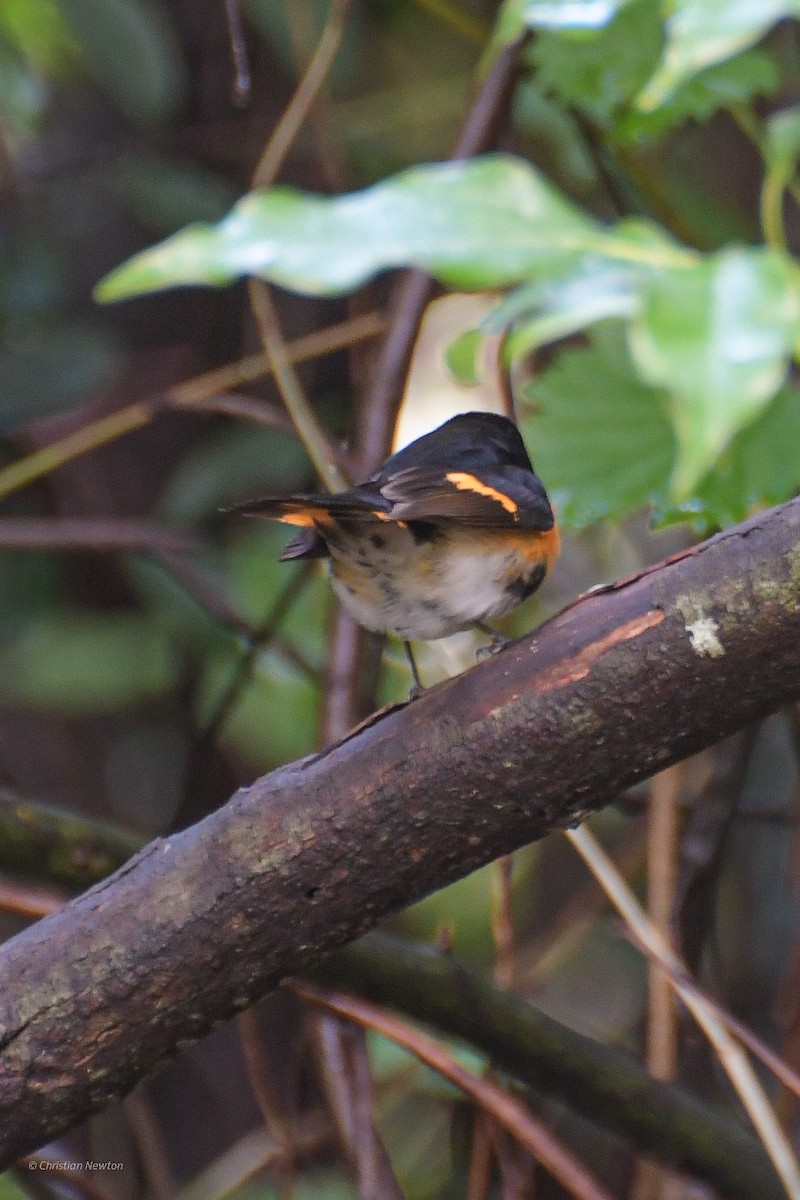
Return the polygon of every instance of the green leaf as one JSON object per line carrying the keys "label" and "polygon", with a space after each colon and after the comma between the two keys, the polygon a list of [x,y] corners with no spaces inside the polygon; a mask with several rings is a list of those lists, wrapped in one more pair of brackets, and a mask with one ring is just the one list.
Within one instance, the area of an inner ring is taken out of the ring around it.
{"label": "green leaf", "polygon": [[586,31],[595,31],[610,23],[621,9],[630,4],[633,0],[506,0],[500,11],[493,34],[491,48],[493,52],[500,49],[521,35],[526,29]]}
{"label": "green leaf", "polygon": [[796,450],[800,443],[800,389],[786,385],[750,426],[737,434],[698,489],[697,493],[707,525],[723,527],[742,521],[757,508],[782,503],[800,492],[800,462]]}
{"label": "green leaf", "polygon": [[676,442],[665,410],[663,393],[644,385],[632,367],[622,338],[602,326],[590,348],[567,349],[525,389],[526,404],[520,424],[535,465],[555,501],[560,522],[577,529],[605,517],[623,517],[664,495],[673,465]]}
{"label": "green leaf", "polygon": [[755,44],[773,24],[785,18],[800,15],[800,0],[673,0],[666,22],[666,45],[662,59],[654,74],[639,94],[636,104],[644,111],[649,111],[664,103],[679,84],[704,68],[728,58]]}
{"label": "green leaf", "polygon": [[780,70],[775,58],[758,48],[744,52],[700,72],[680,84],[669,99],[669,103],[647,112],[636,109],[628,109],[616,124],[614,131],[616,137],[631,141],[645,137],[656,139],[677,126],[689,120],[704,122],[721,109],[730,109],[750,101],[757,96],[771,96],[779,89],[781,81]]}
{"label": "green leaf", "polygon": [[128,116],[139,122],[161,122],[174,115],[182,102],[185,89],[185,67],[179,42],[167,8],[158,0],[57,0],[63,18],[80,45],[89,68],[97,80]]}
{"label": "green leaf", "polygon": [[585,112],[599,125],[609,125],[640,89],[657,64],[663,43],[663,28],[658,5],[652,0],[640,0],[622,9],[611,22],[590,35],[543,30],[536,38],[526,56],[538,85],[569,107]]}
{"label": "green leaf", "polygon": [[61,78],[74,56],[74,46],[71,41],[55,0],[4,0],[0,7],[0,29],[32,65],[49,77]]}
{"label": "green leaf", "polygon": [[0,116],[9,133],[16,137],[22,137],[32,132],[43,118],[47,104],[47,90],[41,80],[17,50],[0,33]]}
{"label": "green leaf", "polygon": [[800,105],[774,113],[766,122],[766,137],[764,145],[764,152],[768,167],[782,177],[788,180],[795,169],[800,147]]}
{"label": "green leaf", "polygon": [[761,411],[781,385],[800,332],[800,274],[796,265],[783,255],[765,250],[734,248],[723,251],[685,270],[654,272],[645,290],[642,308],[630,325],[630,342],[635,362],[646,382],[670,391],[672,418],[680,445],[673,483],[673,499],[685,499],[710,468],[732,437]]}
{"label": "green leaf", "polygon": [[450,371],[459,383],[468,386],[478,385],[481,381],[481,375],[479,361],[479,355],[484,335],[477,329],[467,330],[454,340],[447,348],[445,352],[445,360]]}
{"label": "green leaf", "polygon": [[597,226],[527,164],[501,154],[465,162],[416,167],[365,190],[336,198],[318,197],[282,187],[246,195],[218,226],[194,225],[113,271],[95,291],[100,300],[112,300],[158,289],[187,284],[223,284],[250,273],[305,294],[339,294],[356,287],[381,270],[408,265],[420,266],[456,288],[485,288],[515,282],[574,257],[598,236]]}
{"label": "green leaf", "polygon": [[32,1192],[27,1192],[20,1186],[19,1177],[13,1169],[0,1175],[0,1200],[31,1200]]}
{"label": "green leaf", "polygon": [[0,693],[5,701],[25,706],[70,714],[111,712],[147,701],[175,686],[179,676],[179,662],[169,639],[141,617],[127,614],[90,614],[71,611],[69,616],[55,615],[37,620],[0,653]]}
{"label": "green leaf", "polygon": [[571,271],[558,278],[552,278],[525,285],[516,290],[487,317],[482,326],[487,332],[494,333],[514,327],[504,347],[507,360],[513,362],[548,342],[566,336],[607,317],[632,315],[638,304],[641,272],[635,266],[587,256]]}

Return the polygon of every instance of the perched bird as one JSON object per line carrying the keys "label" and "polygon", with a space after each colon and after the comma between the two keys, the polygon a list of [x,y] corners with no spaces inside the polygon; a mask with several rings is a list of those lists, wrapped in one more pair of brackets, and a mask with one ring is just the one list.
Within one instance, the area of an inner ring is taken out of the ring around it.
{"label": "perched bird", "polygon": [[496,645],[504,639],[483,623],[506,614],[538,588],[559,552],[559,535],[546,491],[535,473],[516,425],[506,417],[485,411],[458,415],[393,455],[366,481],[340,494],[312,493],[268,497],[236,507],[233,512],[278,520],[302,528],[281,553],[280,559],[329,557],[332,588],[359,624],[372,631],[396,633],[404,642],[417,690],[421,685],[409,641],[437,639],[474,626],[489,634]]}

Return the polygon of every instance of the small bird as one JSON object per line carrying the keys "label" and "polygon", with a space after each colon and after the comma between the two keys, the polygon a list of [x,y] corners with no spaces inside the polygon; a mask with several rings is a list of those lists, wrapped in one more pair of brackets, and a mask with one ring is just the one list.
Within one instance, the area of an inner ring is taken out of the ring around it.
{"label": "small bird", "polygon": [[412,696],[422,687],[409,641],[434,640],[475,626],[491,636],[494,649],[506,640],[484,622],[507,614],[537,589],[560,551],[559,533],[545,488],[535,474],[518,429],[510,419],[494,413],[472,412],[456,416],[393,455],[363,483],[341,493],[311,493],[265,497],[229,511],[277,520],[301,529],[280,554],[280,560],[321,557],[329,558],[332,588],[356,621],[370,631],[397,634],[404,642],[415,684]]}

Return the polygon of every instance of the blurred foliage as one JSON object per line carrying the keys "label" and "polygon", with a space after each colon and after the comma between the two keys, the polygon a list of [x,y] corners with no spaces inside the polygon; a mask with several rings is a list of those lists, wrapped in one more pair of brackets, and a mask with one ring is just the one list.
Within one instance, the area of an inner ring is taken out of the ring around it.
{"label": "blurred foliage", "polygon": [[[176,811],[201,816],[247,779],[314,749],[323,712],[331,599],[323,573],[276,562],[286,534],[268,525],[222,520],[219,509],[263,492],[312,486],[310,459],[298,440],[273,420],[277,393],[266,378],[238,389],[260,421],[243,421],[213,410],[171,412],[168,388],[259,350],[239,279],[252,271],[279,285],[282,324],[291,339],[345,319],[352,290],[360,310],[384,305],[388,269],[421,264],[450,288],[496,288],[495,307],[479,328],[453,329],[442,354],[461,384],[480,384],[486,339],[502,338],[523,433],[567,535],[557,574],[506,626],[516,634],[598,581],[629,573],[800,488],[798,151],[800,99],[797,2],[658,0],[358,0],[331,75],[273,190],[248,194],[251,173],[315,46],[330,7],[325,0],[244,0],[242,10],[253,92],[237,106],[224,0],[5,0],[0,7],[0,488],[6,517],[144,519],[197,538],[193,552],[7,549],[0,558],[0,785],[19,796],[149,837],[167,829]],[[721,793],[713,782],[736,757],[729,745],[686,766],[679,799],[687,849],[673,866],[701,904],[685,910],[703,979],[777,1045],[796,1046],[796,894],[791,843],[797,788],[797,716],[787,713],[768,722]],[[609,917],[566,847],[554,839],[517,856],[512,889],[517,990],[528,999],[595,1037],[640,1051],[646,988],[643,962]],[[280,1163],[258,1170],[245,1139],[262,1124],[229,1029],[215,1035],[142,1091],[175,1178],[194,1198],[286,1196]],[[472,1111],[450,1087],[378,1037],[369,1039],[377,1122],[406,1196],[455,1200],[468,1186]],[[489,970],[496,954],[497,874],[488,868],[416,906],[396,923]],[[261,1034],[284,1121],[320,1115],[323,1087],[287,996],[265,1002]],[[496,153],[446,166],[472,92],[503,48],[526,30],[521,73]],[[300,368],[323,425],[336,437],[357,423],[366,364],[361,353],[324,356]],[[302,1145],[292,1183],[294,1197],[357,1196],[327,1117],[324,1134]],[[629,1193],[631,1156],[604,1132],[563,1116],[557,1127],[620,1197]],[[595,822],[636,883],[645,875],[640,794]],[[475,651],[470,638],[419,648],[426,681],[464,667]],[[407,695],[407,664],[390,643],[374,693],[387,703]],[[126,1196],[156,1194],[146,1141],[127,1154]],[[714,1070],[695,1046],[680,1072],[701,1094],[726,1099]],[[134,433],[104,441],[101,422],[143,399],[154,401]],[[24,490],[8,471],[48,445],[52,456]],[[93,1131],[94,1145],[121,1145],[118,1113]],[[16,886],[48,872],[20,853]],[[0,1196],[29,1195],[25,1176],[4,1177]],[[65,1144],[75,1158],[88,1155],[81,1132]],[[15,932],[20,917],[0,914],[2,933]],[[480,1074],[462,1046],[449,1049]],[[557,1195],[544,1177],[536,1195]]]}

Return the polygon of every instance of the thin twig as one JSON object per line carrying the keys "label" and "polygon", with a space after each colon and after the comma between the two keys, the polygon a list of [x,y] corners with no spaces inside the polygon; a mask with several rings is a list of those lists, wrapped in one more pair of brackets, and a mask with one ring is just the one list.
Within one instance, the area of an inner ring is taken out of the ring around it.
{"label": "thin twig", "polygon": [[[405,272],[396,288],[392,304],[391,323],[356,432],[356,450],[362,473],[375,468],[389,452],[398,411],[402,398],[409,363],[422,317],[429,301],[432,286],[429,276],[417,269]],[[483,151],[492,143],[498,124],[506,112],[518,68],[519,53],[527,38],[520,38],[501,51],[481,85],[467,115],[451,156],[452,161],[469,158]]]}
{"label": "thin twig", "polygon": [[240,106],[244,105],[249,97],[251,86],[251,78],[246,43],[243,30],[240,4],[240,0],[225,0],[225,10],[231,51],[235,74],[233,92],[235,102]]}
{"label": "thin twig", "polygon": [[337,603],[334,610],[329,631],[328,650],[325,668],[325,700],[320,729],[320,745],[326,745],[339,739],[365,715],[360,709],[354,665],[361,662],[367,636],[342,605]]}
{"label": "thin twig", "polygon": [[252,278],[248,280],[248,293],[263,349],[268,358],[283,402],[321,480],[329,491],[342,491],[347,485],[347,479],[336,463],[336,458],[307,398],[298,375],[289,359],[275,306],[269,288],[263,281]]}
{"label": "thin twig", "polygon": [[494,980],[498,987],[509,989],[513,987],[516,971],[516,944],[512,906],[513,897],[512,882],[514,860],[513,855],[506,855],[492,863],[491,915],[495,957],[493,974]]}
{"label": "thin twig", "polygon": [[276,630],[298,596],[312,577],[314,564],[308,561],[290,577],[273,603],[268,613],[258,628],[250,633],[248,644],[227,685],[221,693],[208,719],[191,747],[186,773],[182,799],[170,825],[170,830],[177,830],[188,824],[199,815],[194,812],[192,805],[195,781],[204,773],[208,757],[220,734],[249,680],[259,655],[265,646],[274,638]]}
{"label": "thin twig", "polygon": [[0,877],[0,910],[36,920],[59,910],[70,896],[66,890],[60,890],[53,886],[47,887],[36,886],[27,882],[23,883]]}
{"label": "thin twig", "polygon": [[686,970],[676,971],[670,961],[653,946],[645,946],[638,937],[629,930],[630,941],[669,977],[677,981],[685,988],[698,996],[714,1011],[725,1026],[775,1077],[788,1090],[800,1098],[800,1075],[749,1027],[741,1021],[699,985]]}
{"label": "thin twig", "polygon": [[548,1127],[526,1108],[520,1100],[488,1079],[482,1079],[468,1072],[442,1047],[401,1020],[370,1003],[296,979],[291,986],[302,999],[380,1033],[413,1054],[460,1089],[518,1139],[565,1188],[581,1200],[611,1200],[610,1196],[577,1159],[555,1139]]}
{"label": "thin twig", "polygon": [[273,1084],[255,1008],[249,1008],[236,1015],[236,1027],[250,1089],[261,1113],[265,1127],[281,1149],[284,1166],[289,1166],[294,1156],[292,1127],[281,1109]]}
{"label": "thin twig", "polygon": [[147,1188],[147,1194],[155,1200],[172,1200],[179,1188],[172,1170],[161,1126],[149,1098],[144,1084],[121,1101],[124,1117],[137,1148],[139,1161]]}
{"label": "thin twig", "polygon": [[[648,916],[665,940],[669,939],[674,902],[678,847],[678,810],[686,764],[678,764],[657,774],[651,782],[648,811],[647,900]],[[653,1078],[666,1081],[674,1078],[677,1062],[678,1039],[675,992],[667,973],[651,959],[648,964],[646,1064]],[[646,1158],[637,1160],[630,1200],[663,1200],[676,1175],[669,1169]]]}
{"label": "thin twig", "polygon": [[[203,410],[205,405],[215,396],[270,375],[273,371],[268,357],[262,353],[225,365],[173,386],[165,392],[144,398],[91,422],[0,470],[0,499],[50,473],[59,467],[98,447],[145,426],[163,412],[173,408]],[[304,362],[378,336],[384,330],[384,319],[371,312],[309,334],[286,345],[286,357],[291,364]]]}
{"label": "thin twig", "polygon": [[372,1080],[364,1030],[334,1013],[315,1006],[309,1014],[321,1079],[342,1146],[356,1176],[359,1196],[366,1200],[403,1200],[403,1195],[395,1176],[385,1147],[375,1126],[372,1114]]}
{"label": "thin twig", "polygon": [[252,177],[252,187],[256,189],[268,187],[274,182],[331,68],[342,41],[352,0],[332,0],[330,10],[315,51],[291,99],[274,130],[261,156]]}
{"label": "thin twig", "polygon": [[491,1184],[493,1155],[491,1134],[492,1122],[485,1112],[479,1109],[474,1113],[470,1151],[468,1175],[465,1200],[488,1200]]}
{"label": "thin twig", "polygon": [[465,40],[480,48],[485,46],[491,35],[491,27],[470,15],[459,6],[447,0],[412,0],[416,6],[458,34]]}
{"label": "thin twig", "polygon": [[637,939],[644,945],[653,950],[670,970],[670,977],[676,990],[714,1047],[719,1059],[751,1120],[791,1200],[800,1200],[800,1166],[761,1084],[743,1050],[730,1034],[718,1012],[699,992],[685,985],[686,973],[682,963],[647,917],[644,911],[597,841],[584,825],[577,829],[567,829],[565,834],[594,875]]}
{"label": "thin twig", "polygon": [[[232,1193],[237,1193],[257,1175],[280,1161],[282,1149],[262,1127],[244,1136],[216,1157],[213,1162],[181,1189],[180,1200],[223,1200]],[[309,1157],[332,1144],[334,1132],[327,1114],[318,1109],[299,1117],[294,1132],[298,1152]],[[258,1188],[259,1194],[263,1192],[263,1185]]]}
{"label": "thin twig", "polygon": [[[248,293],[263,349],[270,363],[281,397],[320,478],[330,492],[344,490],[348,481],[336,462],[327,438],[314,413],[297,374],[288,358],[279,320],[269,288],[264,281],[252,277],[248,282]],[[342,40],[352,0],[333,0],[316,50],[278,124],[274,130],[254,171],[251,183],[253,189],[268,188],[274,181],[331,67]]]}
{"label": "thin twig", "polygon": [[1,517],[0,522],[0,549],[112,551],[137,551],[153,553],[183,554],[201,549],[201,544],[196,540],[158,526],[149,521],[133,518],[92,518],[70,517],[38,518],[28,517]]}
{"label": "thin twig", "polygon": [[[648,822],[648,912],[651,920],[666,941],[669,937],[674,902],[678,841],[678,808],[685,770],[684,764],[678,764],[656,775],[651,783]],[[648,1026],[647,1041],[647,1066],[655,1078],[666,1080],[674,1077],[677,1057],[676,1015],[673,990],[663,971],[652,965],[649,972]]]}

